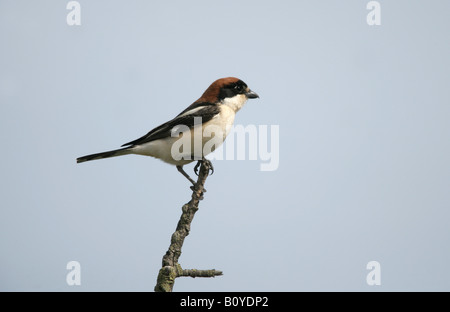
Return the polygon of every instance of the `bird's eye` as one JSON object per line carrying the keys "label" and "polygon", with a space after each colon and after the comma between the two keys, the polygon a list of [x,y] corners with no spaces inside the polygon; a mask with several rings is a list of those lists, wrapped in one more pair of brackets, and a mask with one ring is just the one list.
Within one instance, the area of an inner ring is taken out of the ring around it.
{"label": "bird's eye", "polygon": [[240,90],[241,88],[241,86],[239,85],[235,85],[234,88],[236,90]]}

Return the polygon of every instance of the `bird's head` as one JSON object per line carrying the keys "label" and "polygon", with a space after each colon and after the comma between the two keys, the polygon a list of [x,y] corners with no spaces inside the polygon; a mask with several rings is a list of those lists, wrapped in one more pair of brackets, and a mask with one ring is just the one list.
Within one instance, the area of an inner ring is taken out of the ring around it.
{"label": "bird's head", "polygon": [[237,112],[245,103],[248,99],[259,98],[259,96],[248,87],[246,83],[239,79],[234,77],[228,77],[219,79],[213,82],[203,94],[200,99],[195,102],[203,102],[216,103],[230,106],[234,110]]}

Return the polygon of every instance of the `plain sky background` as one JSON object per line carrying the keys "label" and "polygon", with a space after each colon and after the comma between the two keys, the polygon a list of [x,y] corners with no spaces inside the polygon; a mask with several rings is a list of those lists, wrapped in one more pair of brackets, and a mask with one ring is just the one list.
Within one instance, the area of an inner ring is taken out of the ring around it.
{"label": "plain sky background", "polygon": [[[174,168],[150,157],[128,156],[76,165],[75,157],[116,148],[138,137],[184,110],[218,77],[238,76],[260,95],[260,99],[251,101],[237,114],[236,125],[279,125],[279,169],[272,172],[259,171],[261,160],[215,160],[215,174],[207,179],[207,191],[184,245],[180,262],[183,268],[220,269],[225,275],[212,279],[178,278],[173,290],[177,291],[450,291],[450,31],[450,1],[381,1],[381,26],[368,26],[366,0],[334,1],[81,1],[81,26],[67,26],[66,0],[28,1],[0,0],[0,140],[2,145],[0,168],[0,291],[151,291],[183,206],[190,198],[189,184]],[[73,259],[81,263],[81,286],[66,285],[66,264]],[[381,286],[366,285],[367,263],[373,259],[381,264]],[[185,167],[192,174],[193,164]]]}

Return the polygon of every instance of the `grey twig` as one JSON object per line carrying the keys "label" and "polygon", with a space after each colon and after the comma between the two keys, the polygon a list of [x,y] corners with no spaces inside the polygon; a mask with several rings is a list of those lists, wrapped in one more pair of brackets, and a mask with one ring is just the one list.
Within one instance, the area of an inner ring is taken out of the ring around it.
{"label": "grey twig", "polygon": [[183,269],[180,275],[178,276],[187,277],[193,277],[191,278],[200,277],[213,277],[222,275],[222,273],[223,272],[212,269],[213,270],[205,270],[187,269]]}
{"label": "grey twig", "polygon": [[206,192],[204,185],[212,167],[211,163],[205,159],[201,164],[200,170],[196,184],[193,188],[193,192],[190,201],[182,207],[182,214],[178,223],[176,229],[171,238],[171,243],[167,251],[162,260],[162,267],[159,272],[156,285],[154,290],[158,292],[172,292],[175,278],[184,276],[197,277],[213,277],[222,275],[222,271],[210,270],[183,270],[178,262],[183,244],[186,237],[189,234],[191,223],[198,208],[199,202],[203,197],[203,193]]}

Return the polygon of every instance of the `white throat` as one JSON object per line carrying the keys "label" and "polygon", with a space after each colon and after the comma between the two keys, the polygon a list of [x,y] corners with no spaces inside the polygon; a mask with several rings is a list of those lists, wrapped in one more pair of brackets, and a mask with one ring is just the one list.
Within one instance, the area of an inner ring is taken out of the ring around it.
{"label": "white throat", "polygon": [[247,99],[246,95],[242,94],[238,94],[233,97],[229,98],[225,98],[222,102],[223,105],[226,105],[232,109],[236,112],[240,110],[244,105],[246,103]]}

